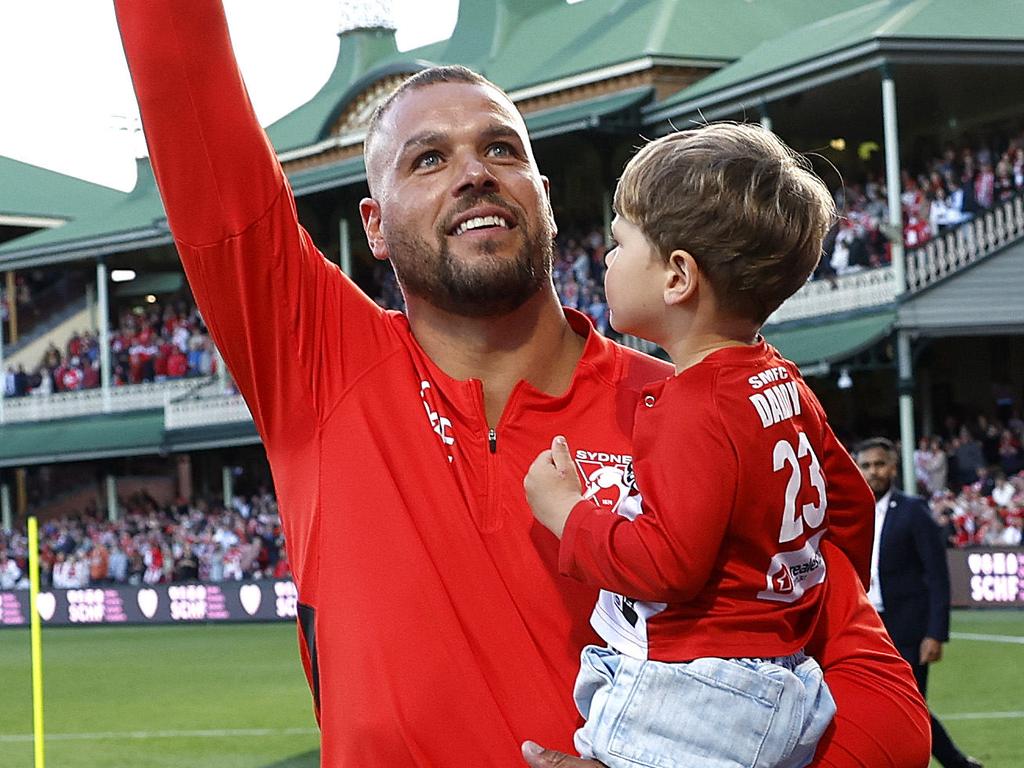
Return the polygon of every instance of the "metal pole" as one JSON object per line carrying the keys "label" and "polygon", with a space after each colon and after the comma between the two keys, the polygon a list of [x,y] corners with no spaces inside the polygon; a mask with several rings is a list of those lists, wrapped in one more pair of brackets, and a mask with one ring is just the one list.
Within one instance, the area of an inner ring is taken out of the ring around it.
{"label": "metal pole", "polygon": [[900,198],[901,187],[899,145],[895,84],[890,74],[885,70],[882,81],[882,97],[888,212],[888,222],[890,230],[892,263],[897,296],[905,292],[906,282],[902,214]]}
{"label": "metal pole", "polygon": [[762,127],[769,132],[773,130],[773,125],[771,117],[766,114],[762,114],[759,122]]}
{"label": "metal pole", "polygon": [[100,359],[100,372],[102,400],[102,411],[108,414],[111,410],[111,383],[112,377],[110,353],[109,305],[107,279],[107,271],[105,261],[101,258],[97,260],[96,273],[98,312],[98,328]]}
{"label": "metal pole", "polygon": [[17,297],[15,275],[15,271],[7,271],[6,276],[9,316],[10,340],[11,344],[17,343],[19,335],[18,330],[18,312]]}
{"label": "metal pole", "polygon": [[11,504],[10,486],[7,483],[0,485],[0,525],[2,525],[2,530],[7,531],[11,531],[13,527],[13,518]]}
{"label": "metal pole", "polygon": [[112,474],[106,475],[106,486],[107,506],[108,520],[112,521],[116,521],[119,515],[116,477]]}
{"label": "metal pole", "polygon": [[904,492],[911,494],[916,493],[916,479],[914,469],[913,454],[916,442],[914,431],[914,384],[912,364],[910,336],[908,331],[900,329],[897,333],[897,346],[900,431],[901,451],[901,464]]}
{"label": "metal pole", "polygon": [[90,330],[94,333],[98,333],[98,328],[96,314],[96,304],[95,289],[93,285],[87,283],[86,290],[87,316],[91,324]]}
{"label": "metal pole", "polygon": [[339,218],[339,265],[344,273],[351,277],[352,275],[352,265],[351,246],[349,232],[349,221],[344,217]]}
{"label": "metal pole", "polygon": [[230,509],[233,501],[233,468],[225,464],[222,468],[222,484],[224,509]]}

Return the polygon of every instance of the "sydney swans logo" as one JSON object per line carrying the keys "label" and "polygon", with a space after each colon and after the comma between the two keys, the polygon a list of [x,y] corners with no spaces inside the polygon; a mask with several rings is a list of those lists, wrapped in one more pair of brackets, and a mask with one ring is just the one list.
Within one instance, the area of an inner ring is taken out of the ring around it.
{"label": "sydney swans logo", "polygon": [[632,468],[632,455],[582,450],[576,450],[574,458],[585,485],[584,499],[592,499],[600,506],[630,518],[635,517],[638,510],[632,509],[633,504],[623,504],[631,495],[637,498]]}

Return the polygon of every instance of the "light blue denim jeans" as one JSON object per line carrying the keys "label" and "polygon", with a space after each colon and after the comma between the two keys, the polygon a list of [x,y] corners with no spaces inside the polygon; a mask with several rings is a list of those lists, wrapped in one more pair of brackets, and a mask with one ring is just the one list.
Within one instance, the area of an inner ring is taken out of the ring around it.
{"label": "light blue denim jeans", "polygon": [[701,658],[687,663],[668,663],[635,659],[606,648],[591,646],[584,648],[573,698],[587,723],[575,733],[575,745],[582,757],[597,759],[611,768],[802,768],[812,761],[817,743],[835,714],[835,705],[817,662],[801,653],[777,659],[733,659]]}

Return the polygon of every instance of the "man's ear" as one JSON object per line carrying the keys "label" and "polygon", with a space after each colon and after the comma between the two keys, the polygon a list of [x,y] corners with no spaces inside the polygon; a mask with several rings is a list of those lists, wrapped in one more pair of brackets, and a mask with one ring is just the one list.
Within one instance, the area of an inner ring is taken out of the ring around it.
{"label": "man's ear", "polygon": [[547,214],[551,225],[552,237],[557,237],[558,231],[557,224],[555,220],[550,200],[550,181],[547,176],[541,175],[541,180],[545,193],[547,205]]}
{"label": "man's ear", "polygon": [[374,259],[383,260],[389,259],[389,251],[381,230],[380,204],[372,198],[363,198],[359,204],[359,209],[364,231]]}
{"label": "man's ear", "polygon": [[664,292],[664,300],[667,305],[682,304],[697,296],[701,275],[695,260],[689,252],[678,248],[670,254],[668,259]]}

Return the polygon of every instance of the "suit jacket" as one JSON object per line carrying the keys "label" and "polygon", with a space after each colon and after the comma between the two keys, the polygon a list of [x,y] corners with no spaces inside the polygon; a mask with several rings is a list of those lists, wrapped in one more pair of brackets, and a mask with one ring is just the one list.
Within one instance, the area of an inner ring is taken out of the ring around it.
{"label": "suit jacket", "polygon": [[893,488],[881,533],[879,548],[879,579],[886,625],[897,648],[916,649],[925,636],[944,642],[949,638],[950,588],[946,550],[940,529],[933,519],[926,501],[918,496],[908,496]]}

